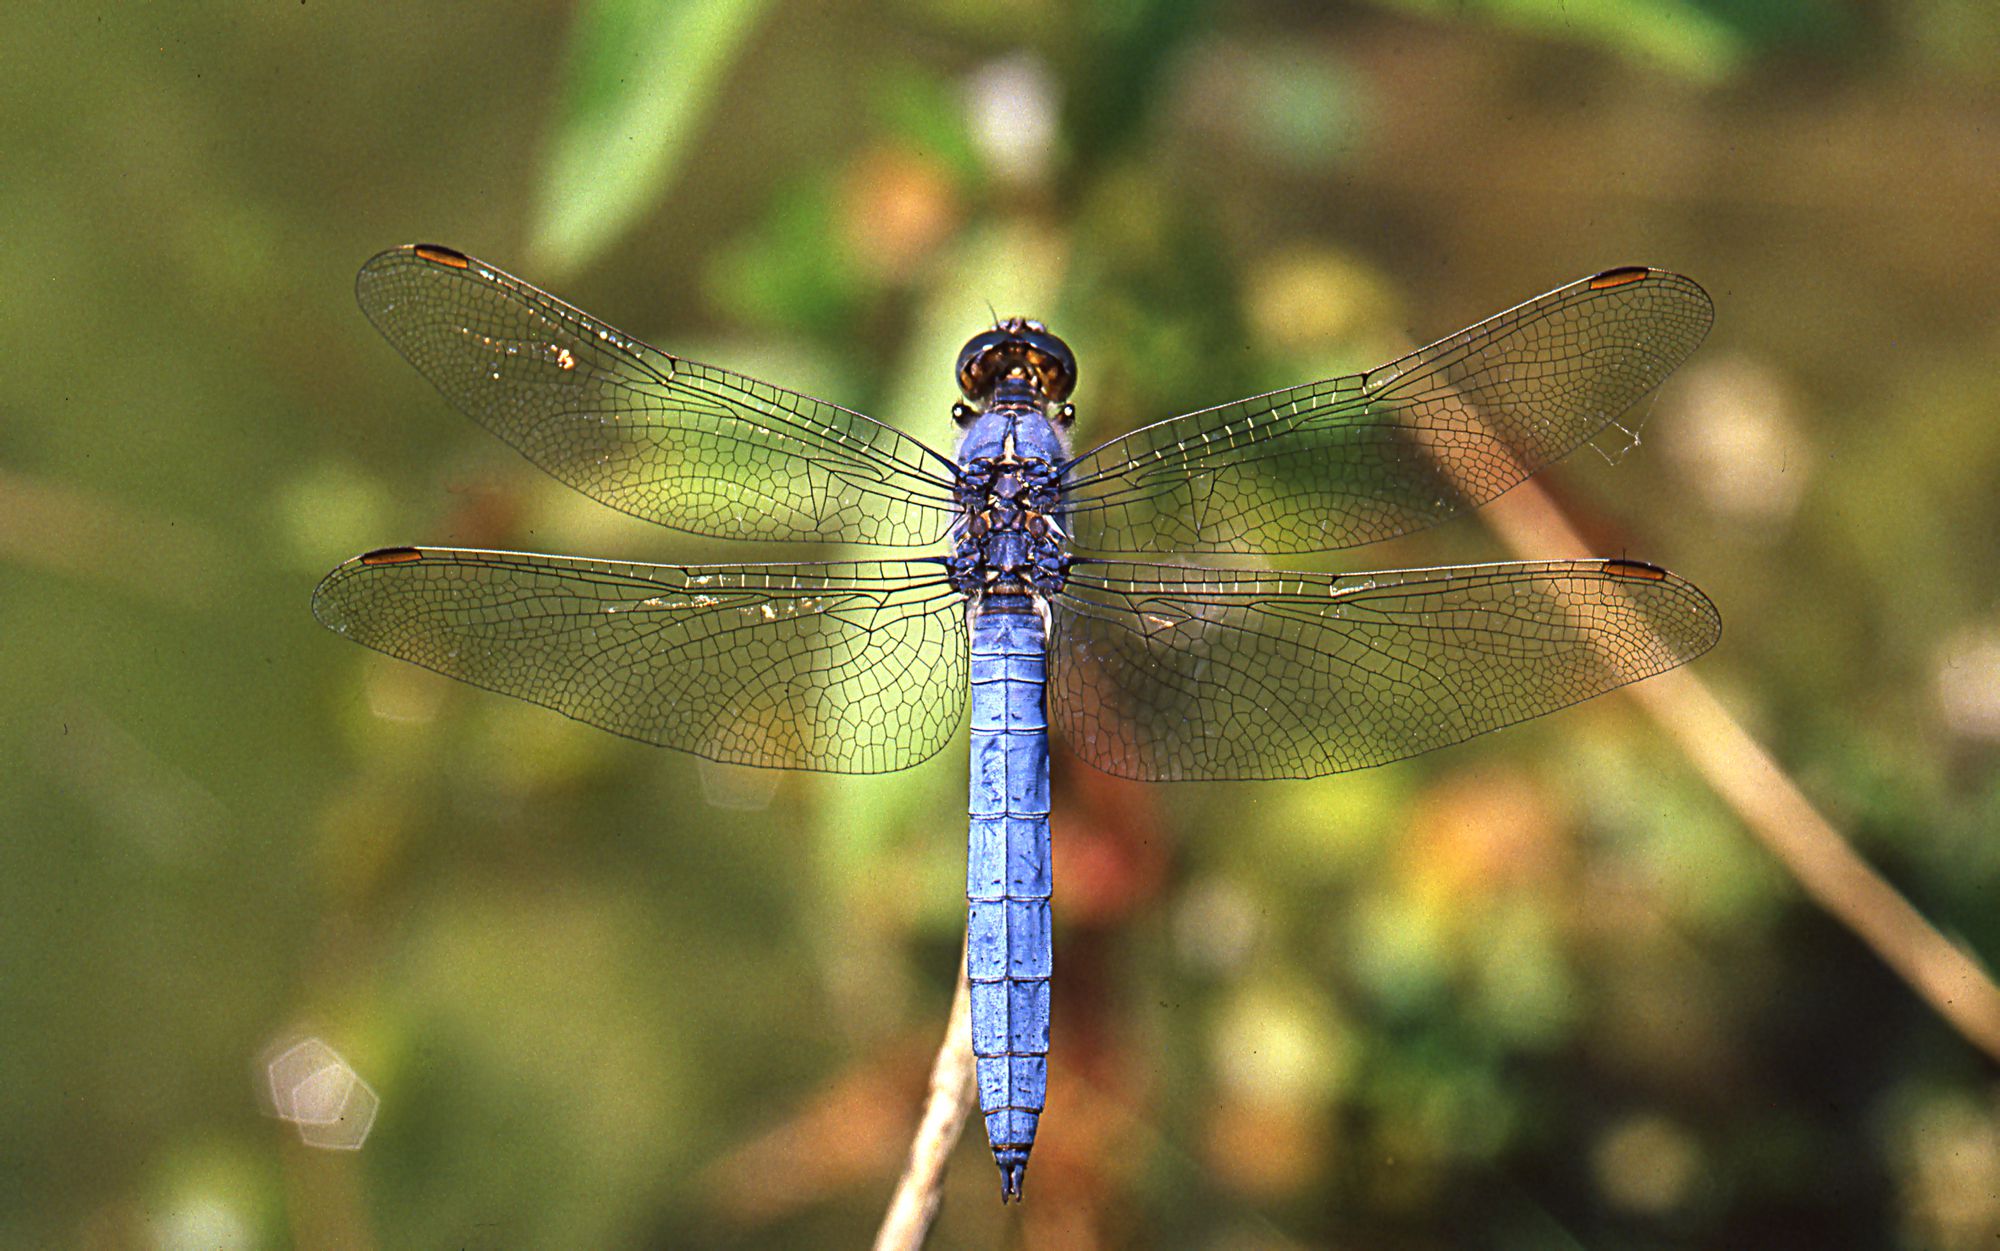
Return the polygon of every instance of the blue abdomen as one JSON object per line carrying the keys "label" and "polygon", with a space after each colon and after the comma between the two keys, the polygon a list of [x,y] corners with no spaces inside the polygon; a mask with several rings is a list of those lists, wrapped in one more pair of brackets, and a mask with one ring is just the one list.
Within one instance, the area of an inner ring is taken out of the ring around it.
{"label": "blue abdomen", "polygon": [[1045,1098],[1052,960],[1048,740],[1045,700],[1046,642],[1041,618],[1026,594],[990,594],[976,607],[971,624],[971,759],[967,968],[971,997],[971,1024],[980,1102],[1006,1198],[1017,1197]]}

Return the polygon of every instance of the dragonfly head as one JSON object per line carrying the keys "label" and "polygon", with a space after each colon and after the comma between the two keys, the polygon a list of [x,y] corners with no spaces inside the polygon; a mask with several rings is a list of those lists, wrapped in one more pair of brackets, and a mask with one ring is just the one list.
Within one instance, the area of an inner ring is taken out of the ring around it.
{"label": "dragonfly head", "polygon": [[1069,347],[1038,321],[1018,317],[1003,320],[994,328],[973,337],[961,351],[956,372],[965,399],[977,403],[990,399],[1003,379],[1017,379],[1027,384],[1036,398],[1053,409],[1052,415],[1066,425],[1071,413],[1065,402],[1074,389],[1077,373],[1075,358]]}

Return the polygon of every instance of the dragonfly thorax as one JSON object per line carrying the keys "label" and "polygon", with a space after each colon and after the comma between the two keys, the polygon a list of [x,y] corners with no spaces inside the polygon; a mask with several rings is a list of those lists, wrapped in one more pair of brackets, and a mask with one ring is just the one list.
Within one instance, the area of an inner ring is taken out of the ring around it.
{"label": "dragonfly thorax", "polygon": [[962,516],[955,533],[954,551],[948,562],[954,584],[962,591],[984,593],[1051,593],[1060,588],[1067,562],[1057,462],[1049,458],[1003,455],[971,457],[963,462],[957,493]]}

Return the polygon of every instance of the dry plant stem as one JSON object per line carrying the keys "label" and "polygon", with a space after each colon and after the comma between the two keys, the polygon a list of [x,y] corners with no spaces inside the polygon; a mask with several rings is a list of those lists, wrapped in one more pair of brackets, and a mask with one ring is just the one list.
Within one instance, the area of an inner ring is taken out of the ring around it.
{"label": "dry plant stem", "polygon": [[963,1129],[975,1096],[974,1065],[969,1026],[969,996],[962,951],[960,974],[950,1010],[950,1021],[933,1067],[928,1098],[909,1158],[875,1242],[875,1251],[915,1251],[924,1244],[941,1205],[943,1180],[951,1152]]}
{"label": "dry plant stem", "polygon": [[[1854,933],[1966,1040],[2000,1061],[2000,989],[1975,959],[1945,937],[1853,850],[1772,758],[1692,672],[1683,670],[1629,688],[1640,704],[1675,741],[1711,787],[1819,906]],[[1583,540],[1538,485],[1525,483],[1483,514],[1509,547],[1524,558],[1547,559],[1562,549],[1579,557],[1587,554]]]}

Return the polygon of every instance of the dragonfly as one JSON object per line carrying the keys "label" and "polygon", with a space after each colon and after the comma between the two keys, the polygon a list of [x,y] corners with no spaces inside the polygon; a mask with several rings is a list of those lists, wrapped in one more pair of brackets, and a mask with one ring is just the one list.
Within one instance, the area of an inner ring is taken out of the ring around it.
{"label": "dragonfly", "polygon": [[1488,502],[1603,432],[1696,349],[1714,313],[1698,284],[1660,268],[1617,268],[1568,284],[1374,369],[1191,411],[1072,453],[1077,359],[1040,321],[1009,317],[971,337],[957,359],[954,456],[856,411],[659,350],[480,260],[438,245],[383,251],[359,270],[357,298],[368,319],[449,402],[558,480],[611,507],[695,536],[929,550],[923,554],[801,563],[666,565],[441,547],[384,547],[341,563],[315,589],[312,610],[325,626],[370,648],[634,739],[737,765],[864,774],[916,766],[951,743],[970,706],[966,968],[977,1093],[1005,1201],[1017,1199],[1045,1104],[1052,967],[1050,733],[1091,766],[1151,781],[1311,778],[1401,760],[1550,712],[1686,663],[1718,641],[1720,614],[1695,585],[1655,565],[1622,558],[1494,563],[1339,575],[1187,563],[1187,557],[1331,552],[1411,533]]}

